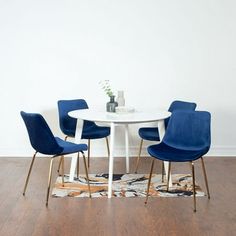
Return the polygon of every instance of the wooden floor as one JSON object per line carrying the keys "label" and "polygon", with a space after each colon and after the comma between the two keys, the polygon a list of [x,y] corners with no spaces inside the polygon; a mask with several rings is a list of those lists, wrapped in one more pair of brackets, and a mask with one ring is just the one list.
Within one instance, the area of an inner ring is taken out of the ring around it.
{"label": "wooden floor", "polygon": [[[36,160],[25,198],[22,195],[22,189],[31,158],[0,158],[0,178],[1,182],[0,203],[0,235],[18,235],[23,236],[32,235],[36,236],[61,235],[140,235],[236,235],[236,158],[220,158],[206,157],[205,162],[207,170],[211,197],[209,201],[207,197],[201,197],[197,198],[197,213],[193,212],[192,198],[150,198],[147,205],[144,204],[144,198],[114,198],[110,199],[102,198],[87,199],[83,198],[49,198],[49,208],[45,208],[45,202],[48,170],[50,161],[46,158],[39,158]],[[91,162],[90,173],[102,173],[107,172],[108,166],[107,158],[94,158]],[[178,164],[173,164],[173,173],[190,173],[190,166],[187,164]],[[114,168],[114,173],[123,173],[125,169],[125,162],[123,158],[116,158]],[[197,182],[205,189],[200,161],[196,163],[196,170]],[[149,173],[150,163],[151,157],[142,159],[140,173]],[[155,171],[160,173],[160,164],[157,160],[155,166]],[[131,159],[131,167],[134,167],[135,158]],[[54,168],[54,173],[53,182],[55,181],[56,171]],[[69,159],[66,163],[68,171]]]}

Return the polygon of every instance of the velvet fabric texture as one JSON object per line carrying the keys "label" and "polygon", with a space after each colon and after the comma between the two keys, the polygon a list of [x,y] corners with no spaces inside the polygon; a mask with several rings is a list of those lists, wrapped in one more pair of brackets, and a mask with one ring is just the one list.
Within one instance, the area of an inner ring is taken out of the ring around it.
{"label": "velvet fabric texture", "polygon": [[[73,118],[68,115],[68,112],[75,110],[84,109],[88,109],[88,105],[84,99],[77,99],[73,100],[59,100],[58,102],[59,122],[61,131],[66,135],[73,137],[75,136],[76,125],[77,119]],[[110,135],[110,128],[96,125],[94,122],[85,120],[83,125],[82,138],[83,139],[97,139],[106,137]]]}
{"label": "velvet fabric texture", "polygon": [[210,147],[211,141],[211,132],[210,128],[211,120],[211,116],[209,112],[203,111],[174,111],[171,117],[164,137],[160,144],[152,145],[147,148],[148,152],[151,156],[164,161],[178,162],[193,161],[201,157],[207,153]]}
{"label": "velvet fabric texture", "polygon": [[58,137],[54,137],[54,136],[48,125],[42,115],[35,113],[28,113],[21,111],[21,115],[23,119],[27,129],[31,145],[35,150],[35,151],[48,155],[52,155],[56,156],[69,154],[71,153],[82,152],[87,150],[87,145],[85,144],[77,144],[66,141],[63,140]]}
{"label": "velvet fabric texture", "polygon": [[[158,141],[160,140],[159,136],[158,129],[157,127],[142,127],[144,128],[140,128],[138,132],[140,137],[143,139],[151,141]],[[180,101],[177,100],[172,102],[168,110],[170,112],[176,111],[179,110],[190,110],[194,111],[196,108],[196,103],[181,101]],[[167,128],[168,123],[170,118],[166,118],[168,119],[165,119],[165,125]]]}

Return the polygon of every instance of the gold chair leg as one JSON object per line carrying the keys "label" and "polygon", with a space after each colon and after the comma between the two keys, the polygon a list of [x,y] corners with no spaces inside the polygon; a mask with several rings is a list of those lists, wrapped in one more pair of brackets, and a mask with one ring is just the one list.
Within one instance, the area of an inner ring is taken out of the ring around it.
{"label": "gold chair leg", "polygon": [[88,139],[88,169],[90,166],[90,139]]}
{"label": "gold chair leg", "polygon": [[164,181],[164,161],[162,161],[162,184]]}
{"label": "gold chair leg", "polygon": [[205,183],[207,189],[208,199],[210,199],[210,195],[208,183],[206,171],[204,162],[203,157],[201,157],[202,167],[204,175]]}
{"label": "gold chair leg", "polygon": [[62,167],[62,176],[61,174],[62,180],[62,185],[64,188],[64,156],[61,156],[61,161],[62,159],[61,163]]}
{"label": "gold chair leg", "polygon": [[52,173],[53,163],[54,157],[51,157],[50,165],[49,169],[48,182],[47,194],[46,199],[46,206],[48,206],[48,202],[50,189],[51,183]]}
{"label": "gold chair leg", "polygon": [[152,174],[154,165],[155,158],[154,160],[154,157],[151,165],[151,168],[148,181],[147,190],[145,204],[147,204],[147,203],[149,192],[151,181]]}
{"label": "gold chair leg", "polygon": [[89,197],[91,198],[91,193],[89,179],[88,173],[88,169],[86,163],[86,161],[84,153],[82,153],[83,157],[85,170],[86,174],[87,181],[89,193]]}
{"label": "gold chair leg", "polygon": [[60,176],[60,170],[62,162],[62,157],[60,157],[57,171],[59,176]]}
{"label": "gold chair leg", "polygon": [[30,166],[26,180],[23,191],[23,195],[25,196],[25,194],[28,183],[31,172],[34,162],[37,152],[35,152],[35,154],[33,156]]}
{"label": "gold chair leg", "polygon": [[190,170],[192,170],[192,163],[190,161],[189,164]]}
{"label": "gold chair leg", "polygon": [[137,173],[137,171],[139,164],[141,152],[143,143],[143,139],[141,139],[139,150],[139,152],[138,157],[136,162],[135,173]]}
{"label": "gold chair leg", "polygon": [[171,166],[171,162],[169,162],[168,171],[167,185],[167,193],[169,190],[169,186],[170,176]]}
{"label": "gold chair leg", "polygon": [[79,156],[79,152],[78,151],[77,160],[77,178],[79,178],[79,160],[80,160]]}
{"label": "gold chair leg", "polygon": [[192,168],[192,174],[193,188],[193,194],[194,208],[194,212],[196,212],[196,196],[195,181],[195,175],[194,164],[195,163],[191,162]]}
{"label": "gold chair leg", "polygon": [[[60,170],[62,158],[60,158],[57,171],[59,174],[60,176]],[[65,140],[64,138],[65,142],[69,136],[65,136]]]}
{"label": "gold chair leg", "polygon": [[110,153],[109,144],[108,137],[106,137],[106,142],[108,155],[108,159],[110,157]]}

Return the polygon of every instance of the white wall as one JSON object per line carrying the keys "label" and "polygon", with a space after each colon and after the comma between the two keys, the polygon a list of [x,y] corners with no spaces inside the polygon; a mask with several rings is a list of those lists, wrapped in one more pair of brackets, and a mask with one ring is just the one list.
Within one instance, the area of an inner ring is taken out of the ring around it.
{"label": "white wall", "polygon": [[[144,107],[153,108],[161,107],[168,108],[170,102],[176,99],[195,101],[198,105],[198,109],[211,111],[212,115],[212,155],[236,155],[236,96],[234,92],[236,85],[235,79],[236,75],[235,57],[236,53],[236,16],[235,12],[236,0],[197,0],[193,1],[183,0],[158,1],[154,0],[93,1],[61,0],[12,0],[6,1],[2,0],[0,4],[0,104],[1,108],[0,137],[0,156],[29,156],[32,152],[24,126],[19,114],[20,110],[43,113],[55,134],[63,136],[58,127],[57,106],[57,99],[85,98],[91,107],[103,107],[108,100],[98,84],[100,80],[110,80],[114,90],[123,89],[125,93],[127,105],[140,109]],[[131,151],[136,154],[139,141],[137,134],[138,126],[132,126],[131,131]],[[94,142],[96,155],[106,155],[102,140]],[[116,145],[118,156],[124,147],[122,131]]]}

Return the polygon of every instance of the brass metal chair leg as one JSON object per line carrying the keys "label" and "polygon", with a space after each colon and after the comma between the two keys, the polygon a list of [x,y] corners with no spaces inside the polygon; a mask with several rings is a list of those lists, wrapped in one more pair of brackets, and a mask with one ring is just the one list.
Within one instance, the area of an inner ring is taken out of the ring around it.
{"label": "brass metal chair leg", "polygon": [[88,169],[90,166],[90,139],[88,139]]}
{"label": "brass metal chair leg", "polygon": [[192,168],[192,173],[193,187],[193,194],[194,208],[194,212],[196,212],[196,196],[195,181],[195,173],[194,166],[194,162],[191,162]]}
{"label": "brass metal chair leg", "polygon": [[192,163],[191,162],[187,162],[189,163],[190,170],[192,171]]}
{"label": "brass metal chair leg", "polygon": [[64,188],[64,156],[61,156],[62,163],[61,161],[62,167],[62,176],[61,174],[62,180],[62,185]]}
{"label": "brass metal chair leg", "polygon": [[141,139],[139,150],[138,157],[136,162],[135,173],[137,173],[137,171],[139,164],[141,152],[143,143],[143,139]]}
{"label": "brass metal chair leg", "polygon": [[23,192],[24,197],[25,195],[26,190],[28,183],[29,179],[32,169],[34,162],[37,152],[35,152],[32,159],[28,173],[24,187]]}
{"label": "brass metal chair leg", "polygon": [[49,169],[48,184],[47,192],[46,201],[46,206],[48,206],[48,202],[50,189],[51,183],[52,173],[53,163],[54,157],[51,157],[50,165]]}
{"label": "brass metal chair leg", "polygon": [[164,181],[164,161],[162,161],[162,184]]}
{"label": "brass metal chair leg", "polygon": [[152,174],[154,165],[155,158],[154,160],[154,157],[151,165],[151,168],[148,181],[147,190],[145,204],[147,204],[147,203],[149,192],[151,181]]}
{"label": "brass metal chair leg", "polygon": [[82,153],[83,157],[85,170],[87,181],[89,193],[89,197],[91,198],[91,191],[90,186],[88,173],[88,169],[86,163],[86,161],[84,153]]}
{"label": "brass metal chair leg", "polygon": [[110,153],[109,144],[108,137],[106,137],[106,142],[108,155],[108,159],[110,157]]}
{"label": "brass metal chair leg", "polygon": [[79,156],[80,158],[79,153],[78,151],[77,160],[77,178],[79,178],[79,163],[80,159]]}
{"label": "brass metal chair leg", "polygon": [[59,176],[60,176],[60,170],[62,162],[62,157],[60,157],[57,171]]}
{"label": "brass metal chair leg", "polygon": [[171,166],[171,162],[169,162],[168,171],[167,185],[167,193],[169,190],[169,186],[170,176]]}
{"label": "brass metal chair leg", "polygon": [[208,199],[210,199],[210,195],[208,183],[206,171],[204,162],[203,157],[201,157],[202,167],[204,175],[205,183],[207,189]]}

